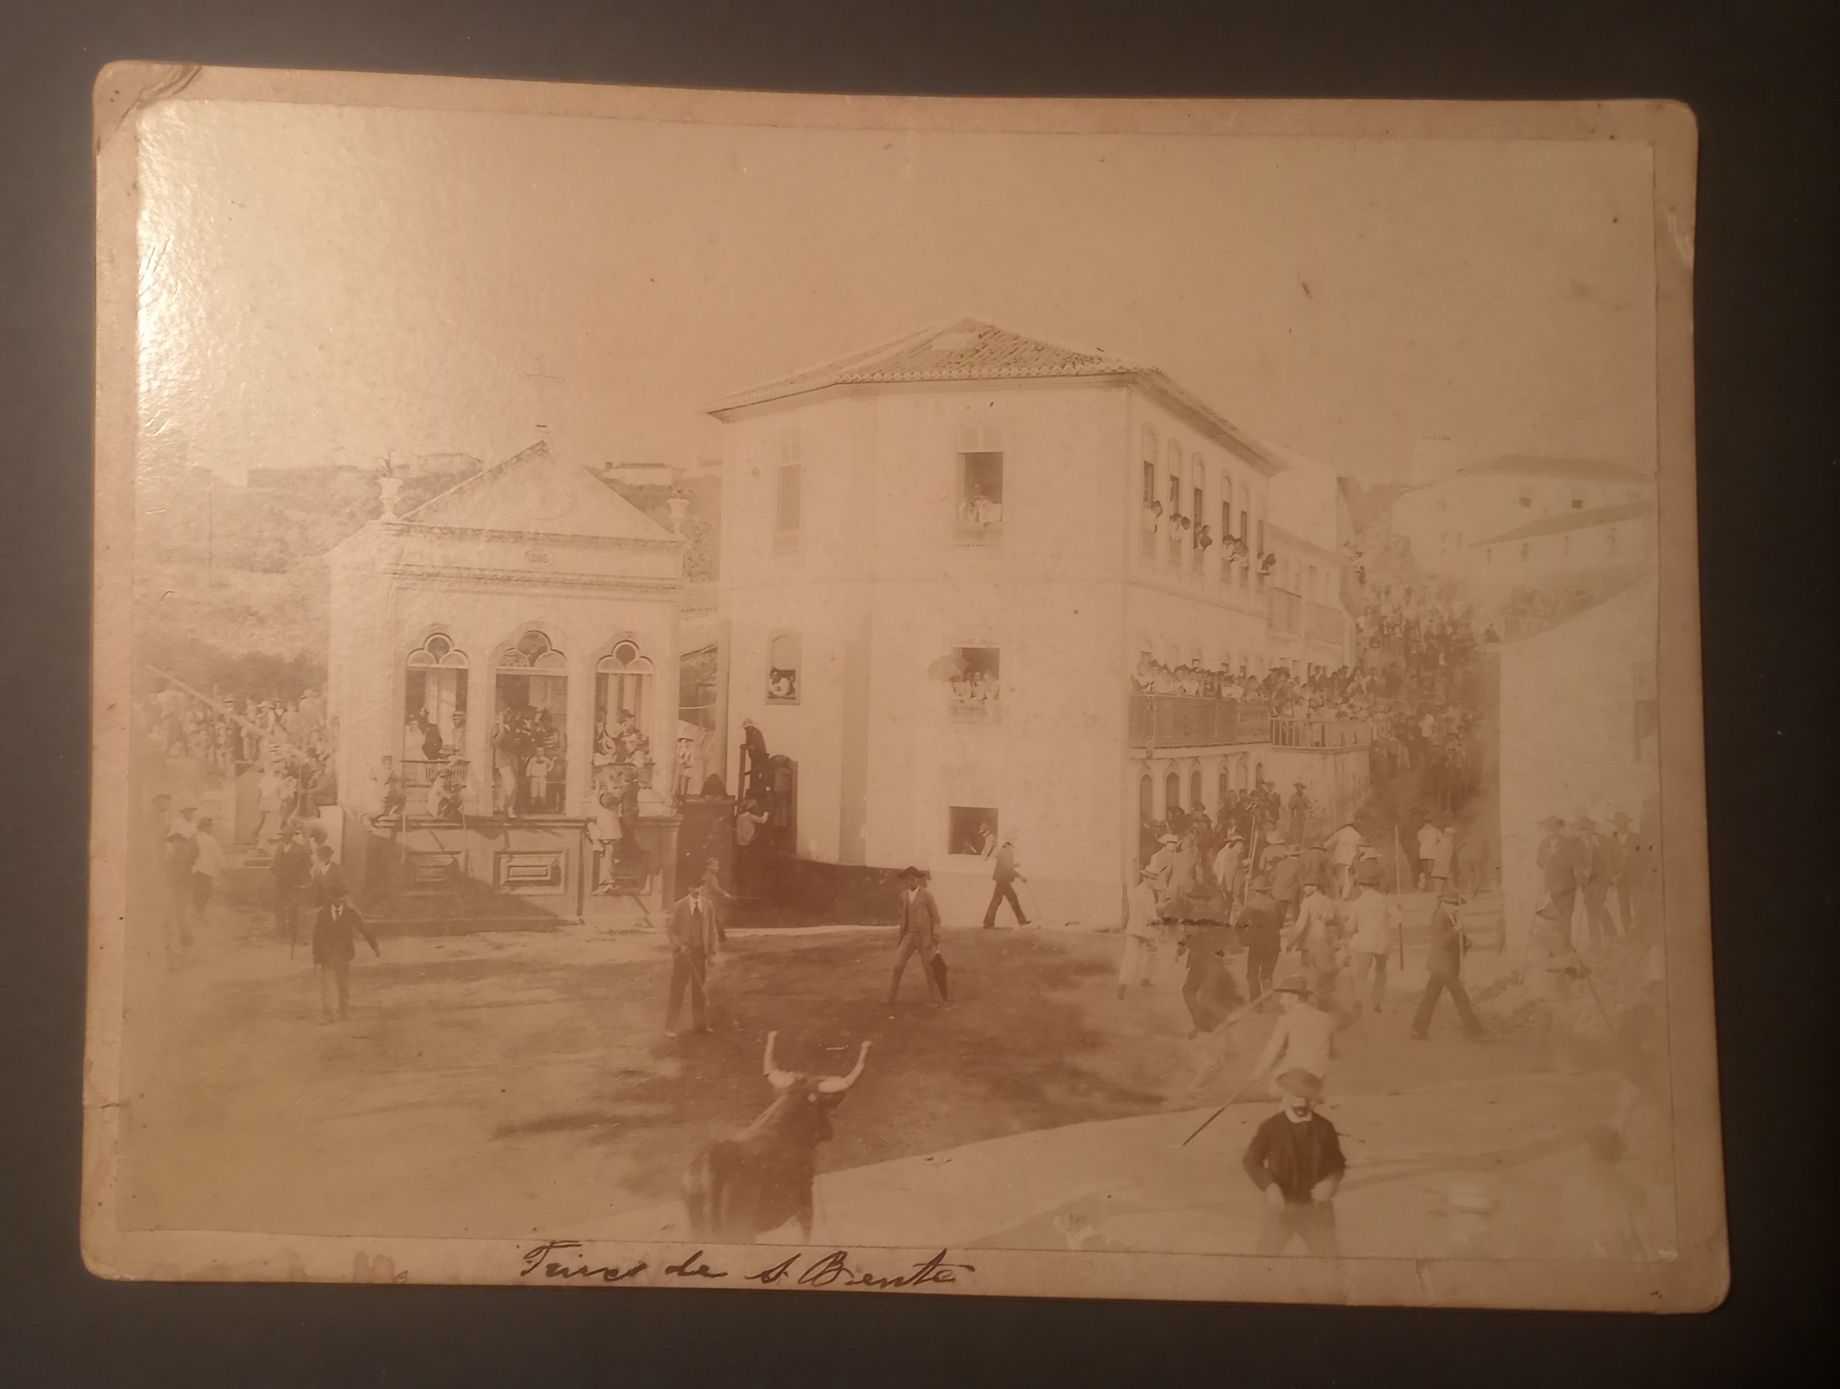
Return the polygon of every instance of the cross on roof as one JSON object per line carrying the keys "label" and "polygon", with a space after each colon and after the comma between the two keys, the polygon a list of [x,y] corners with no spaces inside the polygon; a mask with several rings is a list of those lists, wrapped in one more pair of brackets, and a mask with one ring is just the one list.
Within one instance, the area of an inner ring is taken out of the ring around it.
{"label": "cross on roof", "polygon": [[560,375],[549,373],[545,370],[546,358],[542,355],[538,355],[535,370],[522,373],[523,377],[536,383],[537,408],[535,426],[539,432],[548,429],[549,399],[549,387],[564,380]]}

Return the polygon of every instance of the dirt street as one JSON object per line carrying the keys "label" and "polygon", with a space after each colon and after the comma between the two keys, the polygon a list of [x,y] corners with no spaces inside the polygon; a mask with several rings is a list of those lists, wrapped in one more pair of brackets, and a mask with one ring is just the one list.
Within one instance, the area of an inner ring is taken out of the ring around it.
{"label": "dirt street", "polygon": [[[292,960],[261,913],[218,904],[189,957],[171,971],[150,957],[135,962],[150,1005],[131,1013],[122,1214],[128,1227],[522,1237],[673,1199],[683,1167],[701,1139],[745,1124],[770,1102],[759,1064],[765,1032],[779,1030],[781,1066],[842,1072],[864,1037],[874,1042],[866,1075],[837,1116],[836,1137],[819,1156],[822,1170],[838,1170],[1031,1130],[1158,1111],[1176,1104],[1190,1069],[1178,975],[1166,955],[1157,983],[1120,1002],[1112,992],[1121,936],[1051,931],[949,931],[942,944],[952,966],[953,1006],[933,1012],[912,969],[899,1005],[882,1004],[894,935],[888,930],[781,931],[737,936],[712,975],[714,1035],[668,1040],[661,1031],[668,958],[656,932],[573,927],[550,932],[386,939],[379,960],[360,944],[348,1022],[321,1022],[316,980],[304,946]],[[1407,1038],[1404,989],[1384,1016],[1364,1018],[1345,1033],[1333,1083],[1340,1094],[1377,1094],[1524,1070],[1519,1044],[1469,1045],[1442,1016],[1427,1044]],[[1263,1014],[1239,1024],[1217,1097],[1236,1091],[1271,1021]]]}

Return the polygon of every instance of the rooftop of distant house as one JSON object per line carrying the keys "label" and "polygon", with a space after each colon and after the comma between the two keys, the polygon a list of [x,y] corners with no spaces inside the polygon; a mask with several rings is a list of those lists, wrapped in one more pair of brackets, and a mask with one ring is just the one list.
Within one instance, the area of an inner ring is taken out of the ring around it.
{"label": "rooftop of distant house", "polygon": [[1428,486],[1457,477],[1496,475],[1520,477],[1541,477],[1654,484],[1654,476],[1629,465],[1599,459],[1526,455],[1501,455],[1468,465],[1444,477],[1419,485]]}
{"label": "rooftop of distant house", "polygon": [[1656,510],[1651,502],[1634,502],[1587,510],[1569,511],[1521,525],[1502,533],[1473,543],[1480,545],[1506,543],[1653,516]]}

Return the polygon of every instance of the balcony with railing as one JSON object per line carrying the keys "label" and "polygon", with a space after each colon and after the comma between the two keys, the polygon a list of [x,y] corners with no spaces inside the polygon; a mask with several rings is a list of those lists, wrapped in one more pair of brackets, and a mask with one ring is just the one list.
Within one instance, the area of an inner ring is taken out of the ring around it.
{"label": "balcony with railing", "polygon": [[1268,741],[1271,721],[1269,707],[1265,702],[1179,695],[1133,694],[1130,705],[1129,736],[1132,748],[1185,748],[1264,743]]}

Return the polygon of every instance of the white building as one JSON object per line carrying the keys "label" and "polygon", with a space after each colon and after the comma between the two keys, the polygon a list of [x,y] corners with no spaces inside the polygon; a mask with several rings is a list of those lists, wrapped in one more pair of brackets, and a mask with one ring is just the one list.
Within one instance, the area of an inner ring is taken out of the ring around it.
{"label": "white building", "polygon": [[[1537,525],[1561,521],[1597,525],[1614,512],[1627,524],[1636,513],[1623,514],[1623,508],[1644,507],[1652,514],[1655,504],[1654,477],[1633,468],[1601,460],[1508,456],[1470,464],[1409,487],[1396,498],[1391,507],[1391,533],[1408,541],[1418,565],[1430,571],[1487,582],[1487,565],[1507,562],[1510,556],[1501,548],[1515,533]],[[1513,550],[1513,562],[1519,563],[1519,549]]]}
{"label": "white building", "polygon": [[1564,578],[1576,581],[1608,571],[1646,568],[1654,563],[1658,516],[1652,499],[1557,514],[1526,523],[1468,544],[1466,573],[1478,593],[1485,597]]}
{"label": "white building", "polygon": [[[448,911],[450,899],[481,890],[554,915],[576,916],[593,869],[583,851],[597,734],[629,709],[657,752],[657,767],[643,800],[650,819],[665,822],[675,736],[683,541],[628,504],[590,470],[554,457],[541,442],[398,517],[387,495],[384,518],[368,525],[332,550],[327,706],[338,727],[336,772],[345,814],[345,862],[370,897],[403,913]],[[543,712],[561,736],[559,764],[521,784],[516,817],[501,813],[493,792],[493,729],[501,710],[515,706]],[[430,826],[425,788],[434,770],[459,759],[470,764],[460,828]],[[409,790],[409,823],[398,833],[369,826],[382,800],[378,771],[385,756],[392,757]]]}
{"label": "white building", "polygon": [[1552,628],[1499,646],[1499,747],[1501,872],[1510,945],[1520,941],[1545,891],[1537,860],[1541,820],[1553,814],[1568,822],[1587,814],[1607,830],[1617,810],[1639,823],[1659,795],[1658,592],[1653,568],[1613,597]]}
{"label": "white building", "polygon": [[942,906],[959,921],[983,906],[991,867],[976,851],[983,828],[1017,839],[1039,910],[1052,919],[1111,919],[1136,859],[1140,814],[1160,816],[1171,797],[1215,805],[1224,786],[1248,783],[1265,746],[1267,721],[1150,708],[1128,685],[1141,656],[1262,671],[1267,659],[1267,595],[1257,556],[1269,553],[1268,490],[1279,463],[1225,419],[1158,371],[964,319],[738,395],[712,408],[727,427],[720,577],[729,730],[751,715],[772,751],[798,764],[797,853],[828,863],[930,867]]}

